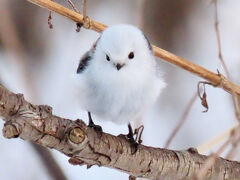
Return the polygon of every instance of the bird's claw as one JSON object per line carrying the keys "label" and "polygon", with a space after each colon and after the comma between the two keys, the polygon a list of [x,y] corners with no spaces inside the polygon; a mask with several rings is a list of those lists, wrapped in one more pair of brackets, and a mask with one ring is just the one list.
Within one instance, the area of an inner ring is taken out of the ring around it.
{"label": "bird's claw", "polygon": [[119,134],[118,137],[126,139],[129,141],[131,148],[131,154],[135,154],[138,148],[138,144],[139,145],[135,139],[134,138],[134,137],[129,134],[125,135],[127,134]]}
{"label": "bird's claw", "polygon": [[[142,133],[144,129],[144,126],[142,125],[138,128],[135,129],[134,134],[132,128],[130,124],[128,124],[129,133],[127,135],[121,134],[118,135],[118,137],[124,138],[128,140],[130,144],[131,148],[131,154],[135,154],[137,151],[138,150],[138,146],[142,143],[142,138],[141,140]],[[134,136],[136,136],[135,138],[134,140]]]}
{"label": "bird's claw", "polygon": [[136,135],[135,141],[139,143],[137,144],[142,144],[142,135],[144,128],[144,126],[142,125],[140,126],[139,127],[135,129],[134,134],[135,135]]}
{"label": "bird's claw", "polygon": [[103,131],[101,126],[99,125],[95,125],[92,119],[91,114],[92,113],[88,112],[89,122],[88,127],[93,128],[95,131],[100,133],[101,135]]}
{"label": "bird's claw", "polygon": [[128,137],[129,143],[130,141],[131,150],[131,154],[135,154],[137,152],[139,144],[134,140],[133,135],[132,137]]}
{"label": "bird's claw", "polygon": [[100,125],[96,125],[92,123],[91,123],[87,126],[91,128],[92,128],[96,131],[102,133],[103,131],[101,126]]}

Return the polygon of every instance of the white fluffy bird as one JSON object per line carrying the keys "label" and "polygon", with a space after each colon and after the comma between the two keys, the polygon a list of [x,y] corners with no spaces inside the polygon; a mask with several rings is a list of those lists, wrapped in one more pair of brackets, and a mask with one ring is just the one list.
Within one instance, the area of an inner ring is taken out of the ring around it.
{"label": "white fluffy bird", "polygon": [[[93,46],[81,59],[77,71],[80,77],[80,100],[82,107],[89,112],[89,126],[93,127],[101,131],[101,127],[93,124],[90,112],[97,116],[100,120],[108,120],[117,123],[129,123],[132,121],[142,117],[146,111],[152,106],[158,97],[165,83],[161,77],[153,54],[151,45],[140,29],[131,25],[122,24],[110,27],[105,30]],[[131,128],[130,123],[129,126]]]}

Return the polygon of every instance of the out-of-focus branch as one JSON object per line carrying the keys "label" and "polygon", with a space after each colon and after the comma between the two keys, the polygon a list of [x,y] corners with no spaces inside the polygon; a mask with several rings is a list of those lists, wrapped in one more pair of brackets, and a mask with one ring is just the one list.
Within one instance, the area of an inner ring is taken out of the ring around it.
{"label": "out-of-focus branch", "polygon": [[194,93],[194,94],[191,98],[186,107],[182,116],[176,126],[171,133],[169,137],[166,142],[164,147],[167,148],[168,148],[171,142],[177,133],[183,125],[184,124],[193,105],[198,96],[197,97],[197,93]]}
{"label": "out-of-focus branch", "polygon": [[[28,78],[29,71],[27,69],[26,61],[27,59],[24,52],[23,46],[18,34],[15,24],[13,23],[13,19],[10,7],[9,2],[8,2],[4,0],[0,2],[0,7],[1,11],[4,15],[0,17],[0,21],[5,23],[0,24],[0,40],[1,38],[4,46],[5,46],[6,50],[12,50],[15,54],[16,57],[14,63],[18,68],[20,71],[19,75],[24,81],[24,85],[26,90],[31,96],[32,97],[36,98],[36,93],[34,90],[33,86],[30,82]],[[57,180],[65,180],[67,179],[60,167],[57,163],[49,150],[36,145],[36,144],[31,143],[31,145],[38,154],[40,158],[43,163],[45,168],[48,172],[52,179]],[[8,38],[6,35],[7,33],[9,36]]]}
{"label": "out-of-focus branch", "polygon": [[209,151],[217,145],[224,141],[225,139],[229,138],[229,137],[233,131],[234,132],[237,129],[239,125],[234,125],[234,126],[221,133],[212,139],[198,146],[197,149],[199,153],[207,153],[205,152]]}
{"label": "out-of-focus branch", "polygon": [[68,2],[71,6],[75,12],[79,12],[75,6],[75,5],[71,0],[67,0]]}
{"label": "out-of-focus branch", "polygon": [[43,164],[46,168],[46,169],[51,177],[55,180],[67,180],[67,178],[60,167],[59,166],[53,156],[49,150],[45,148],[34,143],[31,143],[31,144],[35,151],[39,154]]}
{"label": "out-of-focus branch", "polygon": [[[240,87],[236,84],[228,80],[223,76],[212,72],[200,66],[188,61],[187,60],[160,48],[153,45],[153,49],[156,56],[168,62],[199,76],[212,83],[214,86],[223,88],[226,91],[230,93],[235,92],[240,98]],[[94,30],[98,32],[102,32],[107,26],[101,23],[88,18],[84,21],[84,19],[83,15],[69,9],[61,5],[50,0],[26,0],[32,3],[60,14],[74,21],[85,25],[83,27]]]}
{"label": "out-of-focus branch", "polygon": [[[231,139],[229,139],[217,150],[218,151],[214,153],[209,156],[205,161],[205,163],[196,174],[195,178],[193,179],[198,180],[205,180],[205,176],[206,176],[209,170],[216,162],[217,159],[219,155],[223,153],[223,152],[230,143],[231,141]],[[228,175],[224,175],[224,176],[223,180],[227,179],[228,177]],[[219,179],[214,177],[213,178],[211,176],[211,179],[217,179],[215,180]]]}
{"label": "out-of-focus branch", "polygon": [[[40,145],[57,150],[72,158],[68,161],[76,165],[80,165],[87,164],[89,168],[93,165],[104,166],[123,171],[133,176],[155,179],[193,179],[194,175],[203,165],[208,156],[198,154],[193,148],[185,151],[176,151],[165,149],[156,148],[140,145],[136,153],[132,154],[130,142],[125,138],[115,136],[105,133],[99,134],[89,127],[81,120],[72,121],[53,115],[51,107],[44,105],[37,106],[25,101],[22,94],[15,94],[0,85],[0,116],[5,122],[3,130],[3,135],[7,138],[19,137],[25,140],[31,141]],[[215,164],[207,171],[206,180],[215,179],[223,180],[224,179],[234,180],[240,177],[240,163],[226,160],[221,158],[215,158]]]}
{"label": "out-of-focus branch", "polygon": [[[226,148],[229,143],[232,143],[232,147],[227,156],[228,159],[232,154],[234,154],[235,153],[237,145],[239,141],[239,130],[240,126],[236,127],[238,128],[232,130],[231,135],[227,141],[218,149],[218,151],[207,159],[205,164],[200,170],[197,174],[196,179],[198,180],[203,179],[209,168],[210,167],[215,163],[215,158],[221,154]],[[217,0],[213,0],[214,5],[215,23],[214,25],[216,33],[218,48],[219,52],[218,56],[222,66],[227,76],[227,79],[231,81],[231,77],[228,69],[223,58],[222,54],[221,41],[219,29],[218,13]],[[234,92],[234,88],[231,88],[231,92],[230,92],[232,95],[235,112],[236,118],[240,123],[239,108],[238,100],[235,90]]]}
{"label": "out-of-focus branch", "polygon": [[[220,37],[219,26],[218,13],[217,0],[213,0],[214,5],[215,21],[215,29],[216,33],[217,41],[219,52],[218,57],[219,55],[219,59],[226,74],[227,78],[227,79],[231,81],[232,79],[226,64],[224,58],[223,60],[222,50],[221,39]],[[239,104],[238,99],[236,95],[236,93],[232,87],[231,91],[232,91],[231,93],[232,95],[235,112],[236,117],[240,124],[240,119]]]}

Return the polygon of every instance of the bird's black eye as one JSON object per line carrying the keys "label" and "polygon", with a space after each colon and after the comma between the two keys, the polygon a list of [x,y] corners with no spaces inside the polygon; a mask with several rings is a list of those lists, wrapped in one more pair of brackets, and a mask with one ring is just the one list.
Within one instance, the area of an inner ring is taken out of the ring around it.
{"label": "bird's black eye", "polygon": [[130,52],[128,56],[129,59],[133,59],[134,57],[134,53],[132,52]]}
{"label": "bird's black eye", "polygon": [[110,59],[108,55],[106,55],[106,60],[109,61],[110,61]]}

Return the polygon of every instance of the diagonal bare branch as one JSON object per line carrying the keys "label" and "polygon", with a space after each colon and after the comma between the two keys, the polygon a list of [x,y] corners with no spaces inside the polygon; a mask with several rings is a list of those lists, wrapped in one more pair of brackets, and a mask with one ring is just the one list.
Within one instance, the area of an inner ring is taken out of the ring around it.
{"label": "diagonal bare branch", "polygon": [[[226,91],[230,93],[235,92],[240,98],[240,87],[236,84],[228,80],[223,76],[212,72],[200,66],[188,61],[187,60],[160,48],[153,45],[153,49],[156,56],[163,59],[164,60],[196,75],[199,76],[212,83],[212,85],[223,88]],[[61,5],[50,0],[26,0],[32,3],[47,9],[53,11],[70,19],[74,21],[83,24],[83,23],[86,25],[83,27],[94,30],[98,32],[102,32],[107,26],[99,22],[93,20],[89,18],[87,18],[87,23],[86,20],[84,23],[84,18],[83,15],[69,9]]]}
{"label": "diagonal bare branch", "polygon": [[50,176],[53,180],[67,180],[67,178],[60,167],[50,151],[46,148],[38,145],[34,143],[31,143],[31,145],[34,149],[40,156],[42,162],[46,168]]}
{"label": "diagonal bare branch", "polygon": [[197,148],[200,154],[201,153],[206,153],[206,152],[211,150],[214,147],[222,142],[230,136],[232,132],[233,132],[238,128],[238,124],[237,124],[223,132],[218,135],[212,139],[211,139],[204,143],[198,146]]}
{"label": "diagonal bare branch", "polygon": [[192,107],[194,103],[198,96],[197,97],[197,93],[194,93],[194,94],[191,98],[186,107],[182,116],[178,122],[176,126],[170,135],[166,142],[164,146],[166,148],[168,148],[171,142],[176,135],[177,133],[183,125],[187,119],[188,115],[189,114]]}

